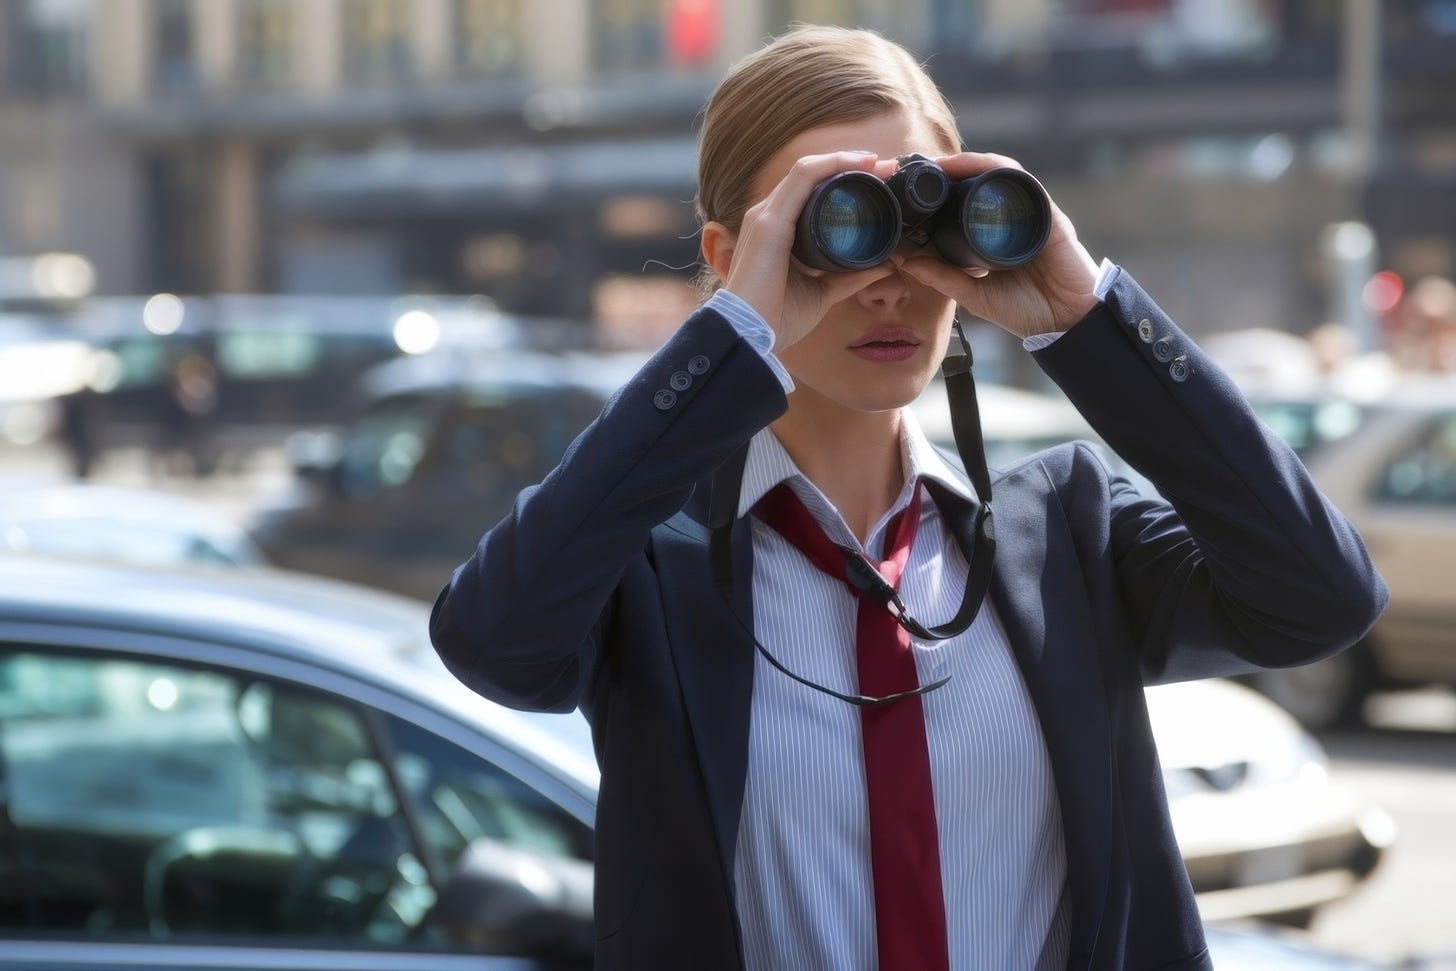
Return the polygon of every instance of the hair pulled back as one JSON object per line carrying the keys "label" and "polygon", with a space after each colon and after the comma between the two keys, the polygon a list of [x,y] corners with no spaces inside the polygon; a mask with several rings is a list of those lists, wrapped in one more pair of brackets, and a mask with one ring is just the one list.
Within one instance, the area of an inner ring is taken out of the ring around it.
{"label": "hair pulled back", "polygon": [[[949,151],[961,145],[953,111],[926,72],[905,48],[871,31],[829,26],[798,26],[738,62],[717,87],[706,105],[699,141],[697,212],[700,222],[716,221],[736,232],[753,200],[750,196],[757,175],[770,158],[797,135],[819,127],[867,118],[899,107],[922,116]],[[699,276],[700,289],[708,293],[719,282],[707,267]]]}

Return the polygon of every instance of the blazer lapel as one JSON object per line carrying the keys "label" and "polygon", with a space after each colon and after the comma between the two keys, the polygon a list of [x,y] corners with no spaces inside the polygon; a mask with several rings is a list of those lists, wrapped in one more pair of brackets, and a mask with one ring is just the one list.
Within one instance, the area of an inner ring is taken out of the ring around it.
{"label": "blazer lapel", "polygon": [[1057,787],[1065,835],[1068,885],[1072,904],[1071,959],[1078,963],[1090,956],[1105,904],[1111,844],[1111,733],[1092,620],[1085,603],[1084,589],[1062,508],[1039,463],[1024,468],[997,483],[994,504],[998,545],[991,597],[1016,656],[1040,722]]}
{"label": "blazer lapel", "polygon": [[[742,467],[742,458],[730,459],[714,478],[710,501],[724,503],[731,496],[731,507],[700,511],[701,520],[684,511],[666,523],[671,539],[659,544],[659,554],[671,559],[660,564],[673,660],[707,794],[723,871],[732,901],[733,859],[745,787],[754,663],[752,584],[752,544],[750,520],[735,517]],[[713,578],[710,557],[714,521],[729,541],[723,550],[722,578]],[[720,594],[720,585],[731,586],[731,610]]]}

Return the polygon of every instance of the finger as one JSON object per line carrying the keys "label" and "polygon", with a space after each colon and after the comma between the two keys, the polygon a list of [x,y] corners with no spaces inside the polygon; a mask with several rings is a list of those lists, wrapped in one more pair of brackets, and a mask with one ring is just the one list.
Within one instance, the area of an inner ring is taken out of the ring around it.
{"label": "finger", "polygon": [[1025,171],[1023,167],[1017,160],[1007,156],[991,153],[966,152],[935,158],[936,163],[944,169],[947,175],[953,179],[969,178],[995,168],[1007,167]]}
{"label": "finger", "polygon": [[797,161],[764,200],[764,213],[796,219],[813,190],[819,183],[832,176],[847,171],[873,171],[879,158],[875,153],[864,151],[843,151],[819,155],[804,156]]}

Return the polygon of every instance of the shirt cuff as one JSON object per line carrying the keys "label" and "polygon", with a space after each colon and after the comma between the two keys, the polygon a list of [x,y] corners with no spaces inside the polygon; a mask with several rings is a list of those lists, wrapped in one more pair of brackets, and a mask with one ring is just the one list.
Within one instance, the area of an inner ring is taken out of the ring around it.
{"label": "shirt cuff", "polygon": [[[1119,268],[1109,259],[1104,258],[1100,264],[1098,276],[1094,285],[1094,296],[1099,300],[1103,300],[1110,289]],[[1032,335],[1023,339],[1023,348],[1031,353],[1048,347],[1062,336],[1066,331],[1060,331]]]}
{"label": "shirt cuff", "polygon": [[792,378],[772,351],[775,336],[773,331],[757,312],[739,296],[724,289],[718,289],[703,305],[722,315],[747,343],[757,351],[776,376],[786,393],[792,392],[795,388]]}

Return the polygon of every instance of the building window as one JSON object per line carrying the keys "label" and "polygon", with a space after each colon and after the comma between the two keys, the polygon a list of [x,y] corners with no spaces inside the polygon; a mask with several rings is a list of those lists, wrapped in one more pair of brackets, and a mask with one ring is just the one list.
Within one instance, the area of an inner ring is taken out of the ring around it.
{"label": "building window", "polygon": [[163,91],[183,91],[196,87],[199,80],[194,53],[192,12],[188,0],[155,0],[153,25],[155,58],[154,63],[154,79],[156,87]]}
{"label": "building window", "polygon": [[520,70],[524,59],[526,32],[524,21],[524,6],[521,0],[455,0],[455,25],[456,61],[459,73],[466,76],[484,76],[511,73]]}
{"label": "building window", "polygon": [[237,13],[238,18],[237,77],[243,86],[273,88],[286,86],[294,75],[294,49],[296,26],[296,7],[292,0],[241,0]]}
{"label": "building window", "polygon": [[345,0],[342,7],[343,37],[343,72],[349,82],[396,82],[410,77],[413,71],[410,4],[404,0]]}
{"label": "building window", "polygon": [[597,70],[606,73],[653,69],[662,66],[664,59],[664,5],[662,0],[602,0],[593,5],[593,41]]}
{"label": "building window", "polygon": [[88,0],[26,0],[4,5],[2,16],[7,20],[11,42],[7,57],[9,82],[15,90],[38,94],[79,94],[85,89],[88,73],[88,26],[94,11]]}

